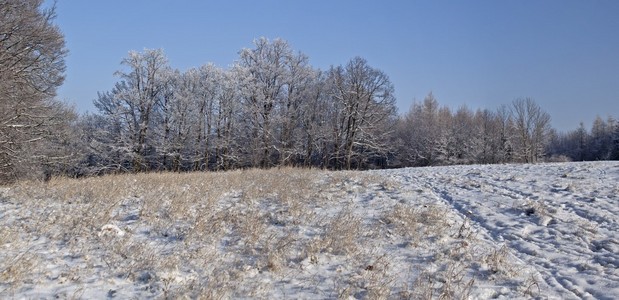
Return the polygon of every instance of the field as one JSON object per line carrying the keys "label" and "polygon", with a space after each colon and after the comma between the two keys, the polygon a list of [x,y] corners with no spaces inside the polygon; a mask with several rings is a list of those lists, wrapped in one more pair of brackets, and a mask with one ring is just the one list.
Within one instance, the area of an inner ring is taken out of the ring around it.
{"label": "field", "polygon": [[190,298],[213,299],[241,298],[322,299],[350,298],[387,299],[531,299],[619,299],[619,162],[458,166],[355,172],[334,172],[288,168],[210,173],[118,175],[76,180],[59,178],[46,182],[23,182],[0,189],[0,298],[76,298],[91,299],[114,298]]}

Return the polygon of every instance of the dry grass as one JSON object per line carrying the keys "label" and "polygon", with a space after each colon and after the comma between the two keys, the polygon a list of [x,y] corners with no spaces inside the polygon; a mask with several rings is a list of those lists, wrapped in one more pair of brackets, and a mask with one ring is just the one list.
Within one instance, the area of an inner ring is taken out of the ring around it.
{"label": "dry grass", "polygon": [[436,240],[444,233],[448,226],[444,217],[445,211],[433,204],[426,204],[418,206],[414,206],[401,204],[397,204],[383,216],[382,221],[391,227],[396,234],[409,238],[411,246],[416,247],[425,240]]}
{"label": "dry grass", "polygon": [[[383,299],[395,297],[409,298],[462,298],[469,294],[477,275],[473,260],[481,259],[470,233],[464,238],[457,225],[450,224],[445,207],[429,203],[396,201],[403,187],[398,183],[370,173],[356,172],[325,172],[317,170],[283,168],[268,170],[244,170],[214,173],[112,175],[78,180],[55,178],[48,182],[20,182],[3,193],[4,211],[0,232],[0,296],[9,297],[26,293],[32,288],[47,286],[52,296],[78,297],[86,290],[93,288],[101,290],[100,297],[136,297],[221,299],[242,297],[261,298],[296,296],[284,294],[287,289],[328,298],[362,298]],[[432,267],[417,267],[392,255],[394,251],[404,252],[410,257],[433,257]],[[360,196],[366,197],[366,202],[383,199],[385,207],[372,216],[366,215]],[[507,268],[501,251],[484,256],[488,264],[502,270]],[[402,264],[409,264],[410,274],[401,274]]]}

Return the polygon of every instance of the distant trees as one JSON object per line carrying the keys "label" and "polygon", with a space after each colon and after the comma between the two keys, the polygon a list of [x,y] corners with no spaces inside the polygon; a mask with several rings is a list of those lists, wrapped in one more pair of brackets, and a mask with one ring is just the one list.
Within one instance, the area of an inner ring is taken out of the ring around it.
{"label": "distant trees", "polygon": [[441,107],[431,92],[421,103],[415,102],[407,113],[399,119],[393,143],[397,148],[398,166],[423,166],[480,163],[507,163],[511,162],[534,163],[543,161],[570,160],[578,161],[589,160],[619,160],[619,123],[611,117],[605,120],[597,116],[589,133],[582,122],[576,130],[565,133],[559,133],[550,126],[550,116],[531,98],[516,99],[509,105],[503,105],[495,111],[483,110],[472,111],[465,107],[460,108],[454,113],[449,107]]}
{"label": "distant trees", "polygon": [[[446,144],[447,134],[447,126],[441,126],[438,118],[442,115],[444,120],[447,114],[451,115],[447,108],[440,109],[438,102],[431,92],[424,100],[423,103],[413,103],[409,111],[400,120],[397,127],[398,151],[402,165],[407,166],[425,166],[438,164],[438,158],[440,150],[439,145]],[[439,115],[439,110],[444,111]]]}
{"label": "distant trees", "polygon": [[613,139],[619,138],[618,132],[619,133],[616,121],[612,117],[605,121],[599,116],[597,116],[592,125],[590,137],[590,150],[591,159],[607,160],[613,158],[613,149],[614,151]]}
{"label": "distant trees", "polygon": [[486,109],[482,110],[478,110],[475,115],[475,118],[480,135],[478,138],[479,145],[476,162],[484,164],[492,164],[509,161],[511,157],[508,157],[509,152],[508,135],[509,125],[508,116],[501,112],[501,108],[496,112]]}
{"label": "distant trees", "polygon": [[481,110],[474,112],[464,106],[460,108],[454,113],[447,107],[440,107],[431,92],[422,103],[414,103],[408,113],[400,119],[396,138],[402,165],[410,166],[418,166],[483,163],[526,162],[536,162],[541,160],[545,155],[551,137],[550,116],[546,113],[530,98],[514,100],[510,106],[502,106],[497,111]]}
{"label": "distant trees", "polygon": [[57,89],[64,80],[66,50],[63,36],[58,27],[53,24],[55,13],[54,7],[45,10],[41,8],[43,0],[0,0],[0,11],[0,183],[28,176],[39,176],[45,172],[49,175],[55,168],[60,168],[69,156],[64,146],[69,143],[66,138],[70,133],[69,124],[75,117],[71,109],[54,99]]}
{"label": "distant trees", "polygon": [[562,156],[574,161],[609,160],[615,160],[619,159],[619,125],[615,118],[609,117],[605,120],[598,116],[593,122],[591,130],[589,132],[583,123],[575,130],[565,133],[555,134],[549,150],[553,156]]}

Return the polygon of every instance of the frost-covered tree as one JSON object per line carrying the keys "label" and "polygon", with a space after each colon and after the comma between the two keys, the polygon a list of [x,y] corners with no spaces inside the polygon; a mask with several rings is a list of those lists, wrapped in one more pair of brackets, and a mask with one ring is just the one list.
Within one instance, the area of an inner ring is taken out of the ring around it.
{"label": "frost-covered tree", "polygon": [[243,140],[247,136],[240,131],[242,120],[242,112],[241,108],[242,94],[241,86],[247,86],[242,82],[248,79],[244,69],[237,65],[229,70],[218,70],[219,74],[220,84],[219,91],[216,95],[215,132],[215,142],[214,140],[216,162],[215,169],[220,170],[226,170],[231,168],[244,166],[243,163],[242,151],[244,147]]}
{"label": "frost-covered tree", "polygon": [[510,162],[514,161],[514,148],[512,138],[513,137],[514,121],[511,115],[510,108],[506,105],[501,105],[497,110],[497,119],[500,129],[500,138],[498,154],[500,158],[499,161],[502,162]]}
{"label": "frost-covered tree", "polygon": [[213,144],[215,117],[215,112],[216,98],[219,92],[221,77],[221,71],[211,63],[198,68],[192,68],[182,74],[180,82],[179,94],[176,97],[176,109],[178,121],[183,123],[186,128],[184,132],[179,134],[179,143],[192,153],[186,153],[187,158],[191,161],[193,170],[204,170],[209,169],[213,159],[214,148]]}
{"label": "frost-covered tree", "polygon": [[239,67],[249,74],[248,81],[243,82],[243,109],[245,114],[244,123],[247,132],[252,132],[249,146],[252,157],[252,165],[264,167],[276,165],[286,165],[293,164],[302,158],[304,143],[302,137],[303,131],[302,116],[306,113],[304,104],[311,97],[312,87],[316,73],[310,65],[307,56],[301,53],[295,53],[286,41],[280,39],[270,40],[262,38],[254,41],[254,49],[243,49],[240,53]]}
{"label": "frost-covered tree", "polygon": [[278,115],[279,106],[284,101],[289,70],[286,59],[292,55],[292,50],[284,40],[277,39],[272,42],[265,38],[254,40],[255,47],[251,49],[243,49],[240,53],[240,66],[247,69],[251,79],[245,90],[247,93],[244,100],[244,106],[247,118],[247,133],[251,132],[251,151],[253,158],[252,165],[266,167],[272,166],[278,158],[277,145]]}
{"label": "frost-covered tree", "polygon": [[[400,162],[405,166],[419,166],[453,164],[488,163],[498,163],[516,161],[536,161],[542,157],[547,147],[551,131],[549,124],[549,117],[543,112],[535,110],[533,106],[528,107],[525,100],[515,108],[502,106],[495,111],[479,110],[475,113],[465,106],[460,107],[454,114],[448,107],[440,106],[431,92],[422,103],[414,103],[408,113],[399,119],[395,140],[397,145]],[[519,132],[519,128],[527,128]],[[520,117],[519,124],[516,117]],[[526,113],[531,113],[530,118]]]}
{"label": "frost-covered tree", "polygon": [[475,122],[479,131],[478,137],[479,139],[479,143],[476,150],[476,162],[483,164],[492,164],[502,162],[502,158],[501,151],[502,147],[501,138],[501,122],[497,113],[486,109],[482,110],[478,110],[475,115]]}
{"label": "frost-covered tree", "polygon": [[615,125],[610,128],[614,128],[615,129],[611,129],[612,135],[611,141],[610,159],[617,160],[619,160],[619,122],[613,122],[611,123]]}
{"label": "frost-covered tree", "polygon": [[519,161],[530,163],[538,162],[544,155],[548,140],[550,129],[550,115],[542,110],[541,107],[530,98],[521,98],[513,101],[511,107],[511,113],[514,123],[514,129],[513,144],[516,155]]}
{"label": "frost-covered tree", "polygon": [[126,152],[131,155],[134,171],[150,170],[156,162],[156,155],[153,142],[153,135],[156,118],[156,114],[161,107],[162,101],[168,101],[166,91],[167,85],[170,81],[170,72],[165,55],[161,49],[153,50],[147,49],[142,52],[131,51],[128,56],[122,60],[121,64],[129,68],[125,71],[121,70],[114,73],[122,80],[117,83],[112,91],[101,93],[95,102],[95,106],[114,123],[118,126],[117,137],[118,147],[123,147]]}
{"label": "frost-covered tree", "polygon": [[168,68],[164,68],[160,77],[162,78],[160,83],[161,89],[152,113],[149,129],[151,132],[148,141],[149,146],[155,153],[151,153],[151,169],[155,168],[159,170],[179,170],[184,160],[186,142],[189,134],[189,127],[187,123],[189,121],[186,117],[190,108],[186,106],[183,98],[178,95],[181,93],[181,75],[179,71]]}
{"label": "frost-covered tree", "polygon": [[333,117],[331,121],[333,134],[332,138],[333,152],[332,158],[336,168],[345,168],[358,167],[369,162],[366,160],[372,158],[379,159],[386,156],[390,149],[384,137],[392,130],[391,126],[396,113],[394,92],[394,88],[387,75],[381,71],[370,67],[365,59],[356,56],[344,66],[332,67],[329,71],[327,79],[328,89],[327,93],[332,103]]}
{"label": "frost-covered tree", "polygon": [[591,130],[590,145],[589,145],[591,160],[606,160],[610,158],[612,141],[613,127],[614,127],[612,118],[609,118],[608,122],[604,121],[600,116],[597,116],[593,123]]}
{"label": "frost-covered tree", "polygon": [[446,161],[449,164],[469,164],[477,162],[476,160],[482,148],[481,137],[481,130],[475,121],[473,112],[465,106],[461,106],[453,116],[450,134],[452,139],[450,154]]}
{"label": "frost-covered tree", "polygon": [[582,121],[577,129],[566,133],[560,133],[556,135],[549,146],[549,150],[553,155],[566,157],[572,160],[578,161],[597,160],[619,159],[616,155],[617,145],[617,123],[613,117],[609,117],[606,121],[598,116],[593,122],[590,132]]}
{"label": "frost-covered tree", "polygon": [[74,118],[73,110],[55,99],[57,88],[62,84],[64,79],[66,50],[64,36],[53,22],[56,15],[54,6],[47,9],[42,8],[43,0],[0,0],[0,181],[7,181],[48,171],[72,154],[61,149],[66,143],[66,136],[69,124]]}
{"label": "frost-covered tree", "polygon": [[279,108],[279,114],[281,130],[278,135],[278,146],[279,165],[289,165],[301,160],[304,154],[303,146],[307,144],[303,142],[303,124],[302,116],[310,112],[312,109],[317,110],[317,107],[308,107],[304,102],[310,102],[315,95],[312,94],[315,83],[316,71],[310,66],[308,57],[301,53],[289,56],[286,60],[288,68],[288,76],[285,88],[283,100]]}
{"label": "frost-covered tree", "polygon": [[445,107],[441,108],[438,102],[431,92],[429,93],[421,103],[414,102],[405,116],[401,119],[397,134],[400,141],[400,148],[399,152],[404,164],[410,166],[425,166],[438,164],[442,157],[448,156],[448,151],[449,137],[447,134],[448,128],[444,127],[449,125],[451,116],[449,109]]}
{"label": "frost-covered tree", "polygon": [[307,90],[305,100],[301,102],[300,110],[302,111],[300,118],[302,131],[300,138],[302,142],[301,146],[303,155],[300,159],[303,165],[308,166],[331,167],[330,155],[332,151],[331,138],[333,120],[337,114],[335,109],[336,107],[327,94],[326,76],[326,72],[315,71]]}
{"label": "frost-covered tree", "polygon": [[116,95],[120,93],[121,90],[126,88],[124,83],[116,83],[114,87],[111,91],[99,92],[94,104],[98,110],[100,115],[83,117],[82,125],[91,129],[86,131],[88,138],[88,142],[91,159],[87,164],[87,168],[91,168],[99,164],[103,164],[96,173],[114,170],[121,171],[131,170],[132,168],[130,164],[133,160],[133,138],[137,125],[131,108],[124,105]]}

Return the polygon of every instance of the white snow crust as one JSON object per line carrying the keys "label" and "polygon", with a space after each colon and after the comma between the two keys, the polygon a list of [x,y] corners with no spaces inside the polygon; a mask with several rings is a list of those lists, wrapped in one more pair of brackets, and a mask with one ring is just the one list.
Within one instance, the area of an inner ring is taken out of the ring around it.
{"label": "white snow crust", "polygon": [[[201,286],[224,289],[223,298],[284,298],[288,299],[375,298],[455,298],[461,296],[471,299],[619,299],[619,162],[584,162],[523,165],[484,165],[413,168],[344,173],[344,180],[334,182],[331,171],[316,180],[325,184],[313,193],[322,200],[306,204],[302,219],[285,213],[290,209],[272,199],[244,199],[243,191],[226,192],[212,207],[193,206],[192,213],[213,214],[234,211],[265,224],[257,240],[274,240],[274,244],[248,245],[250,240],[238,238],[240,227],[214,218],[211,225],[224,227],[221,236],[196,239],[189,245],[183,235],[195,225],[180,222],[164,230],[140,221],[150,213],[140,210],[145,200],[137,194],[110,208],[109,218],[77,230],[60,227],[43,234],[27,231],[37,225],[28,223],[44,219],[53,224],[79,202],[40,201],[34,206],[15,198],[10,187],[0,190],[0,226],[5,237],[0,239],[0,298],[30,299],[65,298],[101,299],[152,298],[175,297],[173,291],[186,291],[176,296],[198,297],[191,292]],[[174,264],[163,268],[156,261],[175,257]],[[355,236],[351,243],[344,243],[348,235]]]}

